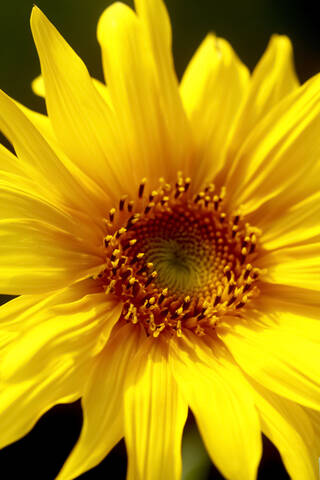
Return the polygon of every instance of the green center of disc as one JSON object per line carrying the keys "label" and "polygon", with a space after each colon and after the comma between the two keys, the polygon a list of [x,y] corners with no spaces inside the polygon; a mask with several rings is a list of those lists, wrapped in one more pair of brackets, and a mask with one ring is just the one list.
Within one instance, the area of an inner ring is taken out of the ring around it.
{"label": "green center of disc", "polygon": [[200,287],[203,282],[203,270],[201,267],[201,260],[197,257],[194,242],[188,242],[187,240],[181,241],[173,239],[155,238],[149,240],[146,252],[146,258],[148,262],[152,262],[158,274],[156,283],[163,288],[169,288],[169,290],[186,294],[191,292]]}

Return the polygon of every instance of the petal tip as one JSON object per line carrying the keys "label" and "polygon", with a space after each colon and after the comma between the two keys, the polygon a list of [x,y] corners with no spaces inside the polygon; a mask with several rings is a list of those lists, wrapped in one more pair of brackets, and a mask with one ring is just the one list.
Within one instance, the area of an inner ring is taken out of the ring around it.
{"label": "petal tip", "polygon": [[44,16],[43,12],[42,12],[38,6],[34,4],[31,11],[30,22],[32,27],[32,23],[38,18],[36,17]]}

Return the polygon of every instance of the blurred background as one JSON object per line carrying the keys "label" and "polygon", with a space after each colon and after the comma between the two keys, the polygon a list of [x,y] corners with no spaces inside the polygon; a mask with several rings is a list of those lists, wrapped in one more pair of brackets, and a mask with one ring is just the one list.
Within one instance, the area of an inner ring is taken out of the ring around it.
{"label": "blurred background", "polygon": [[[299,78],[303,81],[320,71],[320,21],[317,2],[309,0],[196,0],[166,0],[173,26],[173,44],[177,73],[180,78],[193,53],[208,31],[212,31],[229,40],[242,60],[252,69],[263,52],[272,33],[287,34],[293,42],[296,67]],[[81,429],[82,417],[80,402],[69,405],[58,405],[46,414],[27,437],[0,451],[1,476],[4,480],[26,479],[53,480],[77,438]],[[33,109],[44,112],[44,101],[33,94],[30,87],[31,80],[39,74],[39,63],[29,27],[29,17],[34,2],[30,0],[1,1],[0,20],[0,88],[13,97]],[[41,8],[85,62],[92,76],[102,79],[99,47],[96,41],[95,30],[100,13],[112,2],[108,0],[37,0],[36,4]],[[212,480],[223,479],[210,463],[195,427],[191,415],[186,426],[183,446],[184,468],[184,480]],[[121,480],[125,478],[126,465],[125,448],[122,442],[99,466],[78,478],[84,480],[110,478]],[[288,479],[278,454],[270,442],[264,439],[264,453],[259,471],[259,480],[276,479]],[[9,298],[0,296],[2,303]]]}

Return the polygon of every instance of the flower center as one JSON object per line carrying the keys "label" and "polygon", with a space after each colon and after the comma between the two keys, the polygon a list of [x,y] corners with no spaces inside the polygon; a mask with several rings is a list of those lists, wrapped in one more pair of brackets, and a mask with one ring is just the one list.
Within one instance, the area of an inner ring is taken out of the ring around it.
{"label": "flower center", "polygon": [[223,317],[236,314],[245,309],[250,298],[258,294],[256,283],[260,271],[252,265],[256,257],[257,229],[244,222],[239,214],[229,215],[223,210],[224,188],[217,194],[213,185],[209,185],[204,191],[194,195],[190,192],[190,180],[179,175],[175,185],[166,184],[162,178],[158,189],[146,194],[145,179],[140,184],[136,201],[130,201],[125,197],[120,198],[119,209],[111,208],[107,223],[108,234],[104,240],[106,251],[106,267],[100,275],[107,293],[115,294],[123,303],[122,319],[142,324],[148,333],[156,337],[164,330],[174,331],[180,336],[183,328],[193,329],[197,334],[203,334]]}

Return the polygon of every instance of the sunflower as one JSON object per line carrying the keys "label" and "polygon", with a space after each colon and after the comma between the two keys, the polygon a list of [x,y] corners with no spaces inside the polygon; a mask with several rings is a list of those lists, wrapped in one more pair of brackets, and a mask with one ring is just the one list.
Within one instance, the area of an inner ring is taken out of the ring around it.
{"label": "sunflower", "polygon": [[287,37],[275,36],[251,75],[226,41],[211,34],[200,44],[179,85],[173,68],[170,22],[162,0],[135,0],[137,13],[117,2],[103,12],[98,27],[106,85],[90,77],[85,65],[36,6],[32,11],[31,24],[43,74],[32,83],[35,92],[45,97],[48,116],[38,114],[0,93],[0,127],[15,149],[15,155],[1,145],[1,204],[0,293],[19,296],[1,307],[0,421],[2,447],[24,436],[51,406],[81,398],[84,420],[81,436],[56,479],[71,480],[98,464],[121,438],[125,438],[128,455],[128,480],[178,480],[181,476],[181,437],[190,406],[210,457],[228,480],[254,480],[261,455],[261,431],[276,445],[292,480],[316,480],[320,450],[320,328],[319,324],[320,232],[320,79],[319,75],[300,86],[294,71],[291,45]]}

